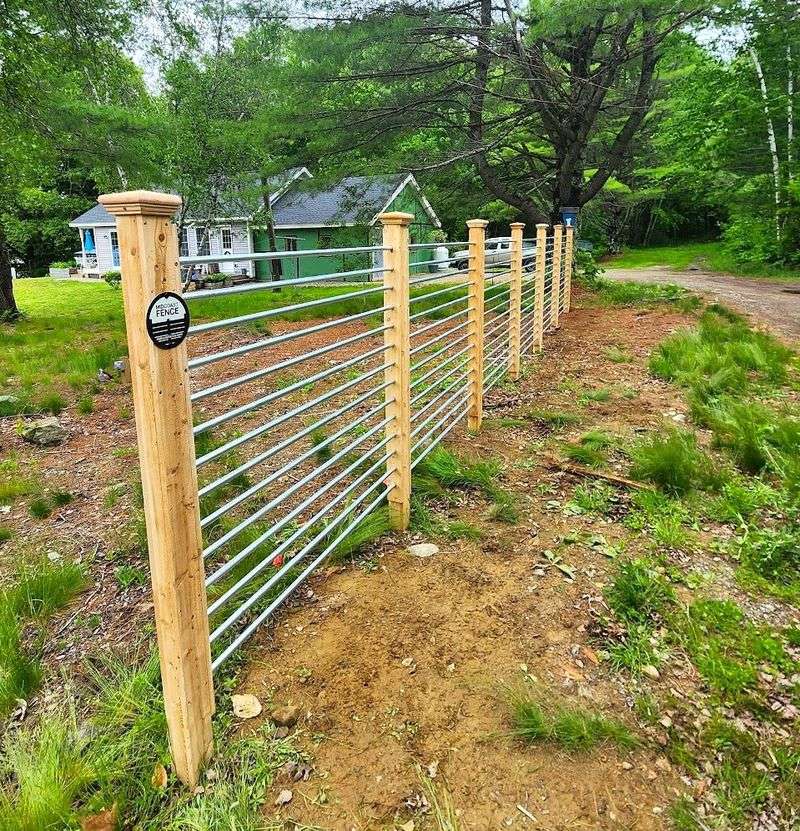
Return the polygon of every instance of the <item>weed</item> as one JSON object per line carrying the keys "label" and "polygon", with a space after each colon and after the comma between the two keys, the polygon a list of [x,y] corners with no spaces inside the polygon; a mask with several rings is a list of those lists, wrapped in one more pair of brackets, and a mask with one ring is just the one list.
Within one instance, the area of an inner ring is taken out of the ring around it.
{"label": "weed", "polygon": [[13,537],[13,533],[10,529],[5,526],[0,526],[0,544],[9,541]]}
{"label": "weed", "polygon": [[766,507],[775,507],[779,496],[774,489],[757,479],[749,479],[734,478],[723,484],[719,495],[707,503],[703,508],[708,517],[722,523],[743,524],[760,510]]}
{"label": "weed", "polygon": [[607,459],[605,451],[614,443],[613,438],[603,431],[594,430],[588,432],[581,437],[577,443],[563,443],[561,450],[563,455],[571,461],[590,467],[600,467],[604,465]]}
{"label": "weed", "polygon": [[0,788],[0,826],[7,831],[40,831],[40,829],[72,827],[73,803],[80,792],[93,778],[93,765],[85,756],[87,740],[78,732],[72,713],[66,716],[45,717],[36,729],[11,731],[7,733],[0,762],[1,777],[14,785]]}
{"label": "weed", "polygon": [[[390,531],[391,526],[388,508],[383,507],[368,514],[342,539],[338,542],[331,552],[330,557],[335,561],[340,561],[357,554],[367,545]],[[319,545],[320,550],[326,547],[329,543],[326,538]],[[330,537],[335,538],[340,532],[335,529],[330,533]]]}
{"label": "weed", "polygon": [[73,501],[73,495],[67,491],[57,490],[50,493],[50,498],[54,506],[59,507],[63,507],[69,504]]}
{"label": "weed", "polygon": [[115,578],[121,589],[126,590],[132,586],[137,585],[144,585],[147,581],[147,573],[140,568],[125,564],[115,568],[114,572]]}
{"label": "weed", "polygon": [[472,461],[461,458],[450,451],[439,446],[429,453],[417,467],[415,474],[418,480],[429,479],[445,487],[473,488],[480,490],[489,496],[493,495],[495,488],[494,481],[500,470],[500,465],[493,461]]}
{"label": "weed", "polygon": [[633,707],[635,713],[640,720],[649,725],[653,725],[657,722],[660,715],[660,710],[657,700],[650,694],[646,692],[638,695],[634,698]]}
{"label": "weed", "polygon": [[618,563],[612,582],[604,591],[604,598],[619,620],[632,625],[650,624],[660,619],[665,610],[674,600],[674,593],[650,561],[635,559]]}
{"label": "weed", "polygon": [[511,494],[499,488],[495,488],[492,492],[494,503],[490,511],[490,518],[496,521],[511,524],[517,523],[519,519],[519,511]]}
{"label": "weed", "polygon": [[46,394],[39,400],[37,409],[43,412],[47,412],[57,416],[62,412],[65,406],[65,402],[61,395],[56,392],[50,392]]}
{"label": "weed", "polygon": [[311,432],[310,439],[313,447],[317,448],[315,456],[321,464],[327,461],[333,456],[333,443],[325,443],[328,437],[323,428],[317,428]]}
{"label": "weed", "polygon": [[604,354],[607,359],[614,363],[632,363],[632,358],[628,352],[621,348],[615,345],[612,345],[604,350]]}
{"label": "weed", "polygon": [[[482,537],[482,531],[476,526],[467,522],[456,520],[446,525],[444,532],[446,537],[452,540],[466,539],[476,541]],[[504,522],[509,520],[500,520]],[[510,520],[512,522],[516,520]]]}
{"label": "weed", "polygon": [[739,546],[739,557],[744,567],[771,582],[790,583],[800,581],[800,528],[774,528],[751,529],[746,535]]}
{"label": "weed", "polygon": [[577,414],[561,411],[555,411],[536,409],[527,410],[524,416],[527,420],[538,422],[554,430],[559,430],[571,425],[579,423],[580,418]]}
{"label": "weed", "polygon": [[[0,593],[0,713],[5,714],[19,698],[27,698],[39,685],[42,673],[38,657],[27,654],[22,645],[21,625],[24,620],[33,618],[44,620],[67,603],[85,584],[85,574],[81,567],[72,563],[53,563],[46,559],[25,564],[18,568],[15,582]],[[2,816],[2,797],[0,797],[0,819]]]}
{"label": "weed", "polygon": [[584,391],[579,398],[579,402],[584,405],[591,402],[601,403],[610,400],[611,396],[611,391],[606,388],[598,388],[596,389]]}
{"label": "weed", "polygon": [[644,665],[656,665],[661,661],[655,649],[654,638],[649,626],[645,625],[629,626],[621,638],[607,645],[610,665],[616,670],[626,669],[633,673],[639,672]]}
{"label": "weed", "polygon": [[30,502],[29,507],[29,511],[32,516],[37,519],[47,519],[51,514],[53,509],[49,501],[42,497],[37,497]]}
{"label": "weed", "polygon": [[87,395],[78,400],[76,407],[78,414],[87,415],[94,413],[94,402],[92,396]]}
{"label": "weed", "polygon": [[690,540],[690,535],[683,526],[681,517],[675,515],[666,515],[655,520],[651,527],[651,533],[653,541],[659,546],[665,548],[673,550],[681,550],[685,548]]}
{"label": "weed", "polygon": [[574,509],[576,513],[596,513],[602,515],[608,513],[612,506],[616,495],[615,489],[607,484],[599,483],[581,484],[576,487],[568,506]]}
{"label": "weed", "polygon": [[106,509],[111,510],[116,507],[119,501],[126,491],[126,487],[124,483],[116,483],[109,486],[106,490],[103,499],[103,504]]}
{"label": "weed", "polygon": [[605,743],[612,743],[624,748],[634,748],[639,742],[626,726],[620,722],[597,713],[586,711],[575,706],[552,702],[552,696],[531,688],[511,692],[509,698],[514,734],[528,743],[543,742],[555,744],[569,752],[584,751]]}
{"label": "weed", "polygon": [[764,665],[791,673],[796,665],[789,657],[779,636],[768,629],[748,622],[740,608],[730,600],[699,600],[689,606],[684,615],[674,621],[676,634],[686,648],[698,671],[712,690],[725,697],[747,702],[758,681],[759,673]]}
{"label": "weed", "polygon": [[454,806],[451,795],[444,785],[437,785],[417,767],[417,774],[422,786],[434,823],[435,831],[460,831],[461,827],[459,815]]}
{"label": "weed", "polygon": [[697,447],[694,434],[670,428],[666,433],[654,435],[633,447],[631,453],[633,463],[631,474],[634,478],[651,482],[667,493],[680,495],[689,492],[693,487],[708,483],[712,477],[713,463],[709,457]]}

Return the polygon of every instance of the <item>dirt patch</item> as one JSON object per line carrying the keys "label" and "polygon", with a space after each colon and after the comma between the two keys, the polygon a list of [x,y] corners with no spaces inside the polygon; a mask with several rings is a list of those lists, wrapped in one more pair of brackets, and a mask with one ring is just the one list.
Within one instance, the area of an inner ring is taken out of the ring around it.
{"label": "dirt patch", "polygon": [[[572,546],[566,556],[577,577],[572,581],[548,565],[543,552],[556,549],[566,534],[599,530],[596,518],[564,516],[561,509],[576,483],[569,476],[539,466],[542,433],[526,427],[484,430],[476,439],[454,438],[456,449],[504,460],[503,486],[515,493],[523,510],[518,525],[506,526],[488,520],[488,504],[471,494],[452,507],[453,516],[481,524],[485,536],[477,543],[437,541],[442,550],[428,561],[412,558],[405,550],[414,537],[389,539],[367,557],[370,567],[333,570],[315,579],[303,604],[258,636],[247,652],[249,663],[239,689],[278,704],[290,702],[303,708],[301,742],[315,761],[310,781],[294,786],[295,798],[282,812],[300,825],[334,829],[379,829],[409,819],[420,784],[416,768],[437,770],[435,782],[446,783],[466,829],[518,827],[655,829],[665,827],[665,811],[683,786],[659,751],[658,737],[632,754],[612,747],[571,757],[554,748],[524,746],[511,735],[505,690],[532,676],[555,695],[633,723],[629,698],[604,666],[598,664],[587,630],[595,607],[602,606],[601,587],[611,563],[586,546]],[[644,362],[652,346],[688,319],[664,310],[578,310],[563,319],[560,331],[547,337],[545,353],[521,385],[492,393],[488,416],[518,416],[531,408],[573,408],[582,390],[605,386],[613,393],[607,402],[587,402],[576,434],[596,425],[628,435],[680,413],[682,405],[677,391],[648,377]],[[691,670],[678,668],[663,682],[688,695],[693,682]],[[632,364],[614,364],[603,353],[613,343],[634,355]],[[617,531],[606,519],[599,522],[611,541]],[[416,814],[417,828],[431,820]]]}

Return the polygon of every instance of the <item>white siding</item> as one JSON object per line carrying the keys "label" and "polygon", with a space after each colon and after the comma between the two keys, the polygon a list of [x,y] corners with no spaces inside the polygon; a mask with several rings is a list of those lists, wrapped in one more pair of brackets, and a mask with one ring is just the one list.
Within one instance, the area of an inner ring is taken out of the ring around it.
{"label": "white siding", "polygon": [[[243,222],[212,224],[209,235],[210,251],[212,255],[222,253],[221,243],[222,239],[222,226],[231,228],[232,247],[231,254],[250,254],[250,239],[247,224]],[[244,270],[252,275],[252,263],[245,258],[240,261],[220,263],[220,271],[226,273],[240,273]],[[189,255],[194,256],[198,254],[197,236],[195,232],[196,226],[189,225],[187,229]]]}
{"label": "white siding", "polygon": [[95,226],[94,232],[99,274],[102,275],[110,271],[119,270],[119,266],[114,264],[113,260],[111,240],[111,233],[116,228],[108,226]]}

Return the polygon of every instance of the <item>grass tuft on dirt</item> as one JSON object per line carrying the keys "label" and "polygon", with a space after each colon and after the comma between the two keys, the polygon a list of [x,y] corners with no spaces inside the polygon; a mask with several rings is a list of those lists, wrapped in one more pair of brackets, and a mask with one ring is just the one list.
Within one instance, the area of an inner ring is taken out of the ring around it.
{"label": "grass tuft on dirt", "polygon": [[599,745],[611,743],[625,749],[636,747],[640,742],[623,723],[577,706],[553,701],[552,695],[530,686],[523,689],[509,691],[508,698],[514,734],[527,743],[543,743],[554,744],[569,752],[587,751]]}

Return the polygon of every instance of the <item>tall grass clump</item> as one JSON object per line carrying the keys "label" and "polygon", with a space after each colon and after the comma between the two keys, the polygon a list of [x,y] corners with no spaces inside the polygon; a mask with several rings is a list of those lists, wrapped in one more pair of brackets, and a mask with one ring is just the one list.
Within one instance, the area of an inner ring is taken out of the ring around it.
{"label": "tall grass clump", "polygon": [[659,620],[667,609],[675,600],[674,592],[650,562],[642,559],[634,559],[619,563],[611,583],[605,588],[604,597],[609,607],[619,620],[627,624],[651,624]]}
{"label": "tall grass clump", "polygon": [[710,307],[703,314],[696,330],[679,332],[665,339],[652,354],[648,368],[654,376],[688,387],[697,401],[707,402],[727,392],[740,393],[752,383],[779,384],[785,381],[789,361],[794,353],[769,334],[753,330],[740,318],[733,318]]}
{"label": "tall grass clump", "polygon": [[82,567],[73,563],[53,563],[46,559],[22,565],[18,570],[15,582],[0,593],[0,716],[12,709],[18,699],[26,699],[39,685],[42,675],[37,646],[33,643],[28,647],[23,641],[23,628],[27,621],[34,620],[40,625],[50,616],[67,604],[85,584],[85,573]]}
{"label": "tall grass clump", "polygon": [[638,745],[638,740],[623,723],[600,714],[575,706],[553,701],[552,696],[528,687],[523,689],[510,691],[508,698],[514,735],[526,742],[554,744],[569,752],[587,751],[601,744],[611,743],[623,748],[632,748]]}
{"label": "tall grass clump", "polygon": [[631,451],[632,464],[631,475],[636,479],[651,482],[666,493],[674,495],[684,495],[695,487],[712,484],[716,476],[713,460],[697,446],[696,437],[691,433],[672,428],[663,433],[654,435],[635,445]]}

